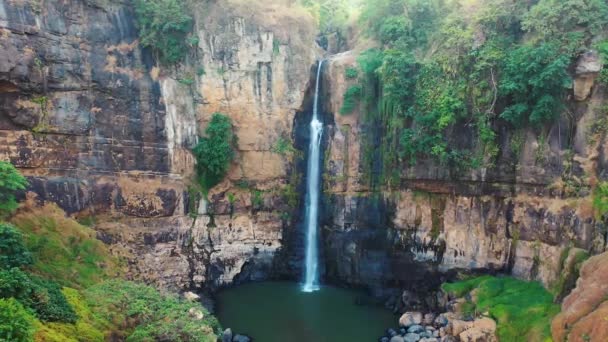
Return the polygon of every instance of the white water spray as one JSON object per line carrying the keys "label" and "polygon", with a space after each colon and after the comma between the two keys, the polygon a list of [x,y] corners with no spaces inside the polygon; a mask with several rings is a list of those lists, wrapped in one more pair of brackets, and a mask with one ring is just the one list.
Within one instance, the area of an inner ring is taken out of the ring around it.
{"label": "white water spray", "polygon": [[323,124],[318,118],[318,108],[319,88],[321,72],[323,61],[321,60],[318,65],[316,80],[313,108],[313,114],[310,126],[310,141],[307,170],[306,216],[305,218],[306,232],[305,282],[302,288],[302,292],[313,292],[319,290],[318,259],[318,213],[319,201],[320,163],[320,147],[323,128]]}

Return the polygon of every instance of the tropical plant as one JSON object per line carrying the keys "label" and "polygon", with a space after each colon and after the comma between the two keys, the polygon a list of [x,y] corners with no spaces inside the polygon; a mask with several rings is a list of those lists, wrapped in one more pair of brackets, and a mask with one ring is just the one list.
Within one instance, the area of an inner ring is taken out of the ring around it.
{"label": "tropical plant", "polygon": [[28,184],[26,180],[12,164],[4,161],[0,161],[0,217],[11,213],[17,208],[17,202],[15,198],[15,193],[18,191],[25,190]]}
{"label": "tropical plant", "polygon": [[192,149],[197,161],[197,172],[199,181],[205,192],[220,182],[224,177],[235,155],[234,148],[236,139],[232,129],[231,121],[229,117],[220,113],[214,113],[205,131],[205,136],[200,138],[199,143]]}

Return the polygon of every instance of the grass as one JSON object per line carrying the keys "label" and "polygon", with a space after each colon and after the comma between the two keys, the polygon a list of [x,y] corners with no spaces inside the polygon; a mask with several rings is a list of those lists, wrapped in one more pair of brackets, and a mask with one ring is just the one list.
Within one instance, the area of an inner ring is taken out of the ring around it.
{"label": "grass", "polygon": [[12,221],[23,233],[26,246],[31,252],[34,259],[32,271],[45,278],[54,280],[63,286],[78,288],[85,288],[111,276],[115,276],[122,273],[118,260],[112,256],[106,246],[100,241],[95,238],[95,231],[82,225],[70,218],[66,218],[61,210],[53,205],[45,205],[44,207],[21,211],[13,217]]}
{"label": "grass", "polygon": [[457,282],[443,284],[442,288],[449,293],[458,297],[465,295],[476,288],[475,312],[489,312],[490,316],[497,321],[497,334],[500,342],[533,341],[550,341],[550,323],[552,319],[559,311],[559,305],[553,303],[553,296],[539,282],[527,282],[510,277],[501,277],[484,276]]}

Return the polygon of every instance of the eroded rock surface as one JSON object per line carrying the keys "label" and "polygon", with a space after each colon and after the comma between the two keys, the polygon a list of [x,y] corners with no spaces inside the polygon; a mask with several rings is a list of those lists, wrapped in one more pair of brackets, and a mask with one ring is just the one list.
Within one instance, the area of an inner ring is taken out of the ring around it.
{"label": "eroded rock surface", "polygon": [[[290,143],[294,116],[303,104],[310,80],[310,70],[317,57],[313,20],[308,13],[269,0],[248,4],[231,1],[193,5],[194,33],[200,43],[189,51],[186,62],[170,68],[157,65],[149,51],[139,46],[133,10],[127,1],[34,1],[12,1],[0,3],[0,159],[10,161],[26,175],[39,201],[54,201],[69,214],[80,217],[95,217],[101,238],[117,251],[129,251],[127,257],[132,277],[173,289],[214,287],[246,279],[267,277],[275,251],[279,248],[284,225],[292,209],[283,195],[292,161],[290,157],[276,152],[276,144],[281,138]],[[225,182],[211,192],[208,201],[196,201],[196,194],[189,190],[195,161],[190,152],[213,112],[222,112],[232,119],[238,141],[237,157]]]}
{"label": "eroded rock surface", "polygon": [[552,323],[552,333],[554,341],[574,341],[578,342],[591,341],[604,341],[608,339],[608,296],[608,253],[604,253],[591,258],[584,263],[581,269],[579,278],[574,289],[562,302],[561,312],[555,317]]}

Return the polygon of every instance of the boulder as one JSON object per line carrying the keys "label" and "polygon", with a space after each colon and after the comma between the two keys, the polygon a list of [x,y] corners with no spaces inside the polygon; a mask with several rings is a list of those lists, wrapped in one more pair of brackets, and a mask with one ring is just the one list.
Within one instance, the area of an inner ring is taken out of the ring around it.
{"label": "boulder", "polygon": [[602,68],[602,64],[599,55],[596,51],[591,50],[582,54],[579,58],[575,71],[574,84],[573,83],[574,96],[577,101],[584,101],[589,97],[591,90],[598,75]]}
{"label": "boulder", "polygon": [[434,322],[435,326],[439,327],[443,327],[447,326],[449,322],[448,318],[443,314],[439,314],[434,320]]}
{"label": "boulder", "polygon": [[407,331],[409,333],[416,333],[418,334],[425,331],[424,327],[420,325],[416,324],[410,326]]}
{"label": "boulder", "polygon": [[406,342],[407,340],[403,339],[405,338],[399,335],[395,335],[397,336],[393,336],[390,340],[390,342]]}
{"label": "boulder", "polygon": [[189,291],[188,291],[183,294],[184,299],[188,301],[195,302],[199,301],[200,297],[199,295],[193,292]]}
{"label": "boulder", "polygon": [[422,322],[423,317],[422,313],[418,312],[406,312],[400,317],[399,321],[399,325],[404,327],[408,327],[415,324],[421,324]]}
{"label": "boulder", "polygon": [[580,276],[574,289],[562,302],[561,311],[552,321],[552,335],[555,342],[568,341],[572,342],[597,341],[608,341],[608,305],[608,252],[591,257],[581,266]]}
{"label": "boulder", "polygon": [[225,329],[222,335],[222,342],[232,342],[232,340],[233,334],[231,329],[230,328],[226,328],[228,329]]}
{"label": "boulder", "polygon": [[412,333],[407,333],[403,338],[404,341],[407,342],[418,342],[421,338],[418,334]]}
{"label": "boulder", "polygon": [[497,342],[496,331],[497,327],[496,322],[492,319],[487,317],[483,317],[474,321],[474,326],[470,329],[464,332],[459,336],[462,342]]}
{"label": "boulder", "polygon": [[251,342],[251,338],[245,335],[238,334],[233,337],[232,342]]}
{"label": "boulder", "polygon": [[433,324],[433,323],[435,319],[435,314],[431,313],[428,313],[424,315],[423,322],[421,322],[425,325],[429,325]]}
{"label": "boulder", "polygon": [[188,312],[189,316],[197,320],[202,320],[204,317],[204,315],[202,311],[196,308],[190,308]]}

